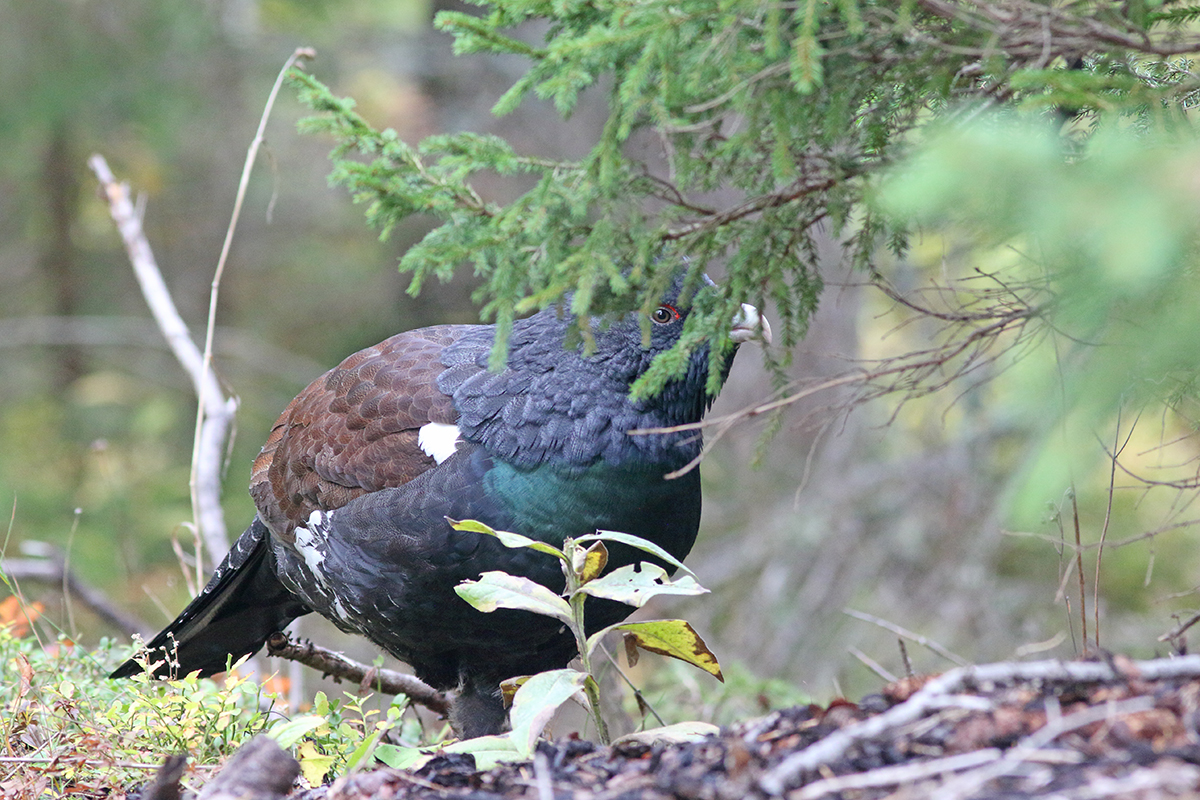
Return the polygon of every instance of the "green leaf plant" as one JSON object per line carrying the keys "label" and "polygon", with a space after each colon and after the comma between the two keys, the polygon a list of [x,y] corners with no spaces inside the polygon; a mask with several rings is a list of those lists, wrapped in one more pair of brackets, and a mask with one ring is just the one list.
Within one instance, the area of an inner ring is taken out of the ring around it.
{"label": "green leaf plant", "polygon": [[[508,735],[517,754],[524,758],[531,756],[536,742],[555,711],[568,700],[580,697],[594,720],[599,738],[607,745],[611,740],[600,710],[599,688],[593,660],[604,636],[615,631],[623,631],[626,651],[634,662],[638,648],[685,661],[724,681],[719,663],[697,632],[685,620],[675,619],[616,623],[588,635],[584,620],[585,602],[590,595],[640,607],[657,595],[699,595],[707,592],[683,564],[652,542],[627,534],[607,531],[565,540],[562,549],[510,532],[496,531],[476,521],[450,522],[456,529],[494,536],[509,548],[526,547],[559,558],[567,584],[561,596],[533,581],[498,571],[484,572],[478,580],[465,581],[455,588],[457,593],[478,610],[489,613],[499,608],[523,610],[559,619],[574,634],[582,669],[567,668],[509,680],[502,689],[512,698],[512,730]],[[605,573],[609,555],[606,543],[618,543],[637,548],[682,571],[682,576],[672,580],[663,566],[650,562],[624,566]]]}

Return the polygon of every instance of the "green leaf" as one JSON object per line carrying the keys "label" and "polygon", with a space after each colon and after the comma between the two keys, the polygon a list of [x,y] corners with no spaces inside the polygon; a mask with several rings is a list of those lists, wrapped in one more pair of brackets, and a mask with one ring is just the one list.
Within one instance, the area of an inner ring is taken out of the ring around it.
{"label": "green leaf", "polygon": [[595,533],[578,537],[575,541],[579,543],[594,541],[602,541],[617,542],[640,549],[653,555],[690,575],[695,576],[693,572],[680,561],[656,544],[640,537],[625,533],[614,531],[599,530]]}
{"label": "green leaf", "polygon": [[370,764],[372,755],[385,732],[384,728],[380,729],[365,738],[347,757],[344,768],[346,772],[354,772],[360,764]]}
{"label": "green leaf", "polygon": [[557,557],[561,560],[566,561],[567,557],[562,551],[550,545],[516,533],[502,531],[498,531],[483,523],[473,520],[458,521],[447,517],[447,520],[455,530],[478,533],[492,536],[499,539],[501,543],[510,548],[525,547]]}
{"label": "green leaf", "polygon": [[483,573],[478,581],[464,581],[454,588],[457,594],[478,610],[489,613],[501,608],[524,610],[559,619],[567,623],[573,623],[573,616],[569,605],[564,599],[532,580],[498,571],[488,571]]}
{"label": "green leaf", "polygon": [[397,769],[417,769],[433,758],[434,754],[421,748],[386,744],[379,744],[375,750],[375,757],[388,766]]}
{"label": "green leaf", "polygon": [[585,673],[570,669],[561,669],[542,673],[531,677],[518,689],[514,697],[511,715],[512,729],[511,733],[512,741],[518,751],[527,757],[532,755],[536,741],[558,708],[582,690],[588,677]]}
{"label": "green leaf", "polygon": [[530,755],[522,753],[510,733],[505,735],[492,735],[477,737],[452,743],[440,749],[446,753],[468,753],[474,756],[477,769],[481,771],[491,770],[499,763],[526,760]]}
{"label": "green leaf", "polygon": [[653,597],[661,594],[690,596],[708,593],[708,590],[698,584],[693,577],[685,575],[672,582],[663,567],[643,561],[637,568],[632,565],[619,568],[581,587],[579,591],[593,596],[614,600],[640,608]]}
{"label": "green leaf", "polygon": [[395,769],[415,770],[420,768],[437,755],[447,753],[471,754],[475,759],[476,768],[481,771],[490,770],[499,763],[523,760],[528,757],[519,753],[509,735],[490,735],[454,742],[446,746],[423,747],[412,747],[384,744],[379,744],[375,750],[375,756],[386,765]]}
{"label": "green leaf", "polygon": [[327,719],[323,716],[311,715],[304,715],[290,720],[282,720],[273,725],[266,735],[275,740],[283,749],[289,749],[297,744],[306,734],[327,723]]}

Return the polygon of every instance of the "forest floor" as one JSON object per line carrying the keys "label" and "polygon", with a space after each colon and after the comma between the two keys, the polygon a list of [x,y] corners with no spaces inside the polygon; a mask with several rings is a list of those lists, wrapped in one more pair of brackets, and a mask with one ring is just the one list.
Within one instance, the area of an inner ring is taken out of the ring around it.
{"label": "forest floor", "polygon": [[[674,743],[640,741],[603,747],[579,739],[540,743],[533,761],[505,763],[489,771],[477,771],[471,755],[440,755],[417,771],[382,769],[348,775],[325,787],[292,791],[289,775],[295,776],[291,757],[261,737],[233,758],[201,794],[202,799],[389,800],[393,798],[475,800],[521,798],[531,800],[723,800],[782,797],[790,800],[900,798],[994,798],[1051,797],[1064,799],[1200,797],[1200,655],[1136,662],[1121,656],[1092,661],[1003,663],[960,668],[936,677],[905,678],[856,703],[837,701],[826,707],[800,705],[721,729],[720,733],[697,741]],[[170,779],[128,796],[150,800],[172,797]],[[282,770],[271,789],[272,763]]]}

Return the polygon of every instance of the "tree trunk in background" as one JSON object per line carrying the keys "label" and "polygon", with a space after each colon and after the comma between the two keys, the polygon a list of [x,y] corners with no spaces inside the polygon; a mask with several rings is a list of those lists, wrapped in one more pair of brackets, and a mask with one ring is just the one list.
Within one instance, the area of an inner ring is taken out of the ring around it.
{"label": "tree trunk in background", "polygon": [[[42,250],[39,263],[48,283],[47,296],[51,299],[53,314],[64,319],[80,313],[81,286],[77,266],[77,254],[70,237],[76,216],[79,191],[78,168],[80,160],[73,144],[69,124],[61,120],[53,129],[44,152],[42,171],[47,225],[45,236],[41,237]],[[53,349],[55,362],[51,380],[55,392],[61,392],[85,372],[85,356],[81,347],[74,343]]]}

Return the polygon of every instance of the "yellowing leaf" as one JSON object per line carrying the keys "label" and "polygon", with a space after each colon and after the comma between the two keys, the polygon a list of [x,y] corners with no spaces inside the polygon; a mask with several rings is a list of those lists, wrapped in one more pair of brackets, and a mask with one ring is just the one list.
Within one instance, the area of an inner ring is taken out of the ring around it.
{"label": "yellowing leaf", "polygon": [[723,676],[717,658],[687,621],[676,619],[618,623],[589,636],[587,644],[590,653],[606,633],[613,630],[626,631],[626,648],[630,647],[630,639],[640,648],[687,662],[709,673],[723,682]]}
{"label": "yellowing leaf", "polygon": [[568,623],[573,621],[571,609],[565,600],[539,584],[526,578],[514,576],[498,571],[483,572],[478,581],[464,581],[454,588],[457,594],[478,610],[489,613],[499,608],[525,610],[559,619]]}
{"label": "yellowing leaf", "polygon": [[506,708],[511,706],[514,697],[517,690],[528,680],[530,676],[517,676],[519,677],[510,678],[501,682],[500,687],[503,700]]}
{"label": "yellowing leaf", "polygon": [[320,753],[313,742],[306,741],[299,746],[297,755],[301,771],[306,781],[313,787],[320,787],[332,766],[335,760],[334,756]]}
{"label": "yellowing leaf", "polygon": [[587,583],[599,577],[608,563],[608,551],[602,541],[596,541],[586,549],[577,545],[572,555],[573,561],[572,567],[581,583]]}

